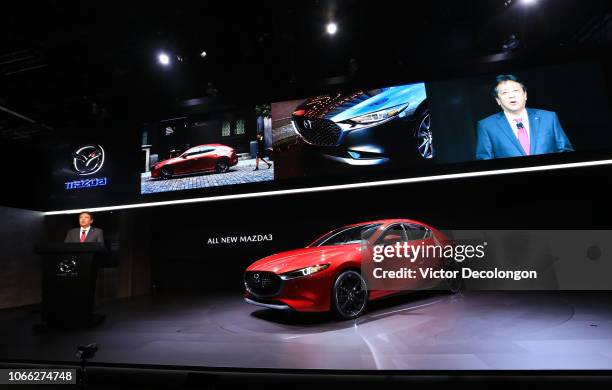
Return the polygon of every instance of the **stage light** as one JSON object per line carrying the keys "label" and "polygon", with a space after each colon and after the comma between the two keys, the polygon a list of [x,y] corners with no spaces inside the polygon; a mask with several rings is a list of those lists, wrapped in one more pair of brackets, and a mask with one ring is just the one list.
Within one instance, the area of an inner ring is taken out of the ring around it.
{"label": "stage light", "polygon": [[169,65],[170,63],[170,58],[168,54],[164,53],[160,53],[158,56],[158,59],[159,63],[165,66]]}
{"label": "stage light", "polygon": [[536,0],[522,0],[522,4],[527,5],[531,5],[536,3],[538,1]]}
{"label": "stage light", "polygon": [[205,58],[207,56],[207,52],[206,51],[202,51],[200,54],[201,59],[202,58]]}
{"label": "stage light", "polygon": [[327,24],[326,29],[327,33],[331,35],[334,35],[337,31],[337,27],[336,23],[332,22],[331,22]]}

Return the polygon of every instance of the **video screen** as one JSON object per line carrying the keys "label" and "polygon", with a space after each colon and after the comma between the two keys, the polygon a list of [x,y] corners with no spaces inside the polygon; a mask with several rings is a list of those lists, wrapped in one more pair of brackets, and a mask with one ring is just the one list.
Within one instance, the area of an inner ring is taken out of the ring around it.
{"label": "video screen", "polygon": [[454,172],[467,172],[502,168],[525,167],[602,159],[612,148],[610,102],[601,64],[595,60],[535,67],[506,67],[496,72],[467,77],[417,82],[366,89],[337,89],[332,92],[305,98],[222,110],[147,123],[143,130],[140,195],[217,187],[226,187],[225,193],[233,193],[236,184],[263,183],[288,185],[286,180],[332,178],[332,183],[360,180],[375,181],[390,178],[416,178]]}
{"label": "video screen", "polygon": [[610,149],[612,145],[612,134],[609,130],[610,117],[610,102],[604,76],[600,64],[596,62],[581,62],[519,70],[508,69],[504,72],[467,78],[427,83],[437,153],[436,162],[443,164],[477,160],[516,158],[520,160],[538,155],[549,155],[586,152]]}
{"label": "video screen", "polygon": [[417,83],[376,89],[342,92],[300,100],[272,104],[272,117],[274,148],[279,163],[276,178],[281,179],[298,176],[307,176],[348,171],[367,170],[371,168],[419,164],[433,160],[435,156],[430,127],[431,120],[425,83]]}
{"label": "video screen", "polygon": [[269,155],[272,145],[270,105],[260,105],[237,110],[222,111],[200,116],[188,116],[146,124],[143,132],[142,147],[144,158],[141,175],[141,194],[146,194],[270,181],[274,179],[274,165]]}
{"label": "video screen", "polygon": [[521,161],[532,156],[604,150],[612,148],[612,133],[607,129],[610,122],[610,104],[600,63],[585,62],[528,69],[512,70],[467,78],[391,86],[377,89],[342,91],[299,100],[272,103],[273,146],[278,164],[275,179],[394,171],[409,177],[417,173],[429,175],[437,173],[439,167],[448,164],[499,159],[516,158]]}

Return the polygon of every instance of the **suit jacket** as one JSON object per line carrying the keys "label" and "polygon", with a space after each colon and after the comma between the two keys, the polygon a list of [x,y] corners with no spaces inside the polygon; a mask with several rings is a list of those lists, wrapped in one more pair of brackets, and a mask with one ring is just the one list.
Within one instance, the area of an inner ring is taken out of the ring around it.
{"label": "suit jacket", "polygon": [[[490,116],[478,122],[476,156],[476,160],[522,156],[526,155],[511,127],[504,113],[502,112]],[[563,130],[555,112],[536,109],[527,109],[529,121],[530,141],[530,155],[574,151],[573,147]]]}
{"label": "suit jacket", "polygon": [[[91,226],[86,238],[85,242],[95,242],[104,243],[103,231],[102,229]],[[80,235],[81,227],[77,228],[71,229],[67,232],[64,242],[69,243],[80,242]]]}

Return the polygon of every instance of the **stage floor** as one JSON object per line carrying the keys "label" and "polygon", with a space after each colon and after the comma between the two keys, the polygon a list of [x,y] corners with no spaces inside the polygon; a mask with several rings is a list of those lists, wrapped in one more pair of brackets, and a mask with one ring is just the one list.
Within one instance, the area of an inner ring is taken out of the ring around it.
{"label": "stage floor", "polygon": [[39,313],[24,308],[0,311],[0,361],[30,360],[35,361],[73,362],[77,344],[96,342],[100,348],[92,363],[246,368],[388,370],[531,370],[552,369],[557,370],[612,369],[612,293],[588,292],[467,292],[453,296],[433,293],[415,293],[372,304],[369,311],[358,320],[337,322],[324,315],[296,315],[264,309],[243,303],[241,295],[233,293],[192,296],[151,296],[102,304],[97,311],[107,315],[106,321],[94,329],[74,331],[50,331],[38,334],[32,333],[32,326],[39,321]]}

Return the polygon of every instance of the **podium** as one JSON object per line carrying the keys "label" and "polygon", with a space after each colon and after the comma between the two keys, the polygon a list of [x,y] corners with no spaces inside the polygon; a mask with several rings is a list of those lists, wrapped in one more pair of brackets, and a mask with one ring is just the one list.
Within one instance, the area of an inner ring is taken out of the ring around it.
{"label": "podium", "polygon": [[97,315],[93,313],[98,268],[105,265],[108,260],[108,250],[103,243],[44,243],[36,246],[36,251],[43,256],[42,308],[41,312],[42,322],[42,327],[63,328],[78,328],[94,326],[104,320],[104,315]]}

